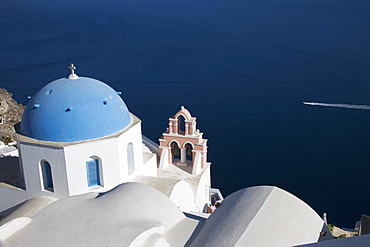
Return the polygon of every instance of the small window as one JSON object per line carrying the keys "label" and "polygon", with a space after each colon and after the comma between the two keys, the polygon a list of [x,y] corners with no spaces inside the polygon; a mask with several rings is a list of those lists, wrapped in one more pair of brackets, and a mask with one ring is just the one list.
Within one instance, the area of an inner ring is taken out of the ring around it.
{"label": "small window", "polygon": [[131,173],[135,171],[134,153],[133,145],[132,143],[129,143],[127,149],[127,154],[128,170],[128,174],[130,175]]}
{"label": "small window", "polygon": [[53,180],[52,175],[50,163],[46,161],[42,161],[41,164],[42,177],[43,183],[43,189],[52,192],[54,192],[53,184]]}
{"label": "small window", "polygon": [[89,187],[100,185],[101,185],[100,181],[99,166],[99,160],[97,159],[94,159],[86,161],[87,176],[88,186]]}

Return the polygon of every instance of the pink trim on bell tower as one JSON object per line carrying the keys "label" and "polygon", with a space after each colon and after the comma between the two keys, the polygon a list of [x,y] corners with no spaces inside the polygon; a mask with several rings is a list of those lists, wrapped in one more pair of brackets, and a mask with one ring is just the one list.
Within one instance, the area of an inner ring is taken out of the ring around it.
{"label": "pink trim on bell tower", "polygon": [[[196,118],[191,116],[190,112],[182,106],[180,111],[177,112],[173,117],[169,118],[169,126],[160,139],[160,168],[162,169],[171,164],[184,168],[184,170],[188,170],[191,174],[196,175],[200,173],[206,166],[207,162],[207,139],[202,138],[203,134],[196,127]],[[185,123],[181,123],[183,119]]]}

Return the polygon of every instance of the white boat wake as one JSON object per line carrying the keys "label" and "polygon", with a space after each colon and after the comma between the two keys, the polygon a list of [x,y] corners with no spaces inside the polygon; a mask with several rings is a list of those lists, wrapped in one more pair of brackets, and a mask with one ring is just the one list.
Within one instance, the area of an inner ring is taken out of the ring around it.
{"label": "white boat wake", "polygon": [[370,105],[362,105],[344,104],[337,104],[325,103],[307,102],[303,102],[303,104],[308,105],[320,106],[333,107],[344,108],[355,109],[359,109],[370,110]]}

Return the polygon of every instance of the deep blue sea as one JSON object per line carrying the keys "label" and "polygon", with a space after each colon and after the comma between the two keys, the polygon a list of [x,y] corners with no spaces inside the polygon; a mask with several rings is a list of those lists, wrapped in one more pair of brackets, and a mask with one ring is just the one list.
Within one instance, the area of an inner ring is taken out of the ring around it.
{"label": "deep blue sea", "polygon": [[370,1],[365,0],[136,0],[74,1],[18,0],[1,0],[0,5],[0,86],[13,93],[18,103],[27,104],[27,96],[32,95],[48,82],[69,75],[68,65],[72,62],[77,66],[77,75],[95,78],[105,82],[121,93],[130,111],[143,120],[143,134],[156,141],[168,125],[168,118],[184,105],[197,119],[199,128],[209,140],[209,160],[212,164],[212,183],[226,195],[244,187],[256,185],[275,185],[296,195],[315,209],[318,214],[327,213],[329,222],[342,227],[352,227],[363,213],[370,215],[370,110],[349,108],[303,105],[304,101],[326,103],[358,105],[370,105]]}

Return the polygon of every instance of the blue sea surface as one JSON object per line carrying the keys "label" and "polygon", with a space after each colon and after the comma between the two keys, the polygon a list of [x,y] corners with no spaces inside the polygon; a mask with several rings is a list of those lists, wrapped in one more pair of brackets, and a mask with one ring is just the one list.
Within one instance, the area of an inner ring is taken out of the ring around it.
{"label": "blue sea surface", "polygon": [[370,130],[370,110],[304,105],[304,101],[358,105],[370,105],[370,2],[366,0],[185,0],[136,0],[77,1],[14,0],[0,2],[0,86],[13,93],[18,103],[27,104],[27,96],[35,94],[46,83],[69,75],[68,65],[72,62],[77,66],[77,75],[95,78],[105,82],[121,93],[130,111],[143,120],[143,134],[156,141],[167,126],[169,117],[184,105],[197,119],[199,128],[209,140],[208,159],[212,164],[212,185],[227,195],[241,188],[257,185],[275,185],[292,193],[310,205],[319,214],[327,213],[329,222],[342,227],[352,227],[363,213],[370,215]]}

